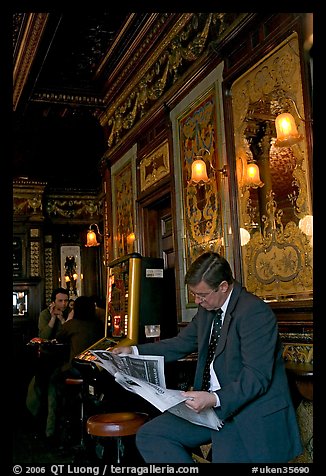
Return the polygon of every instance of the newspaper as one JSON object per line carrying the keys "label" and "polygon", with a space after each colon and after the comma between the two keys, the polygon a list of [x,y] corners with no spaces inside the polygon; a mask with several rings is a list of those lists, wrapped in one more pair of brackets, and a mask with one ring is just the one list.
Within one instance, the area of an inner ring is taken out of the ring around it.
{"label": "newspaper", "polygon": [[149,402],[162,412],[168,411],[195,424],[205,426],[218,431],[222,427],[223,423],[217,416],[213,409],[208,409],[198,413],[188,408],[184,403],[187,398],[182,395],[180,390],[166,389],[164,370],[164,356],[121,354],[115,354],[106,350],[89,350],[97,359],[97,364],[107,370],[123,388],[140,396]]}

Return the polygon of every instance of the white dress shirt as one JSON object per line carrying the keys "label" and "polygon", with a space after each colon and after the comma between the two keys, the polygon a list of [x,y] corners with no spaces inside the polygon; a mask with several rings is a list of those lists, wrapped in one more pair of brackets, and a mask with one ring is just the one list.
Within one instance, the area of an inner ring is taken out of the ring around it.
{"label": "white dress shirt", "polygon": [[[220,405],[220,401],[218,396],[216,392],[217,389],[218,391],[221,387],[216,374],[214,370],[213,365],[214,359],[213,359],[210,365],[210,386],[209,390],[210,392],[215,394],[216,398],[216,403],[213,407],[219,407]],[[225,313],[233,290],[232,289],[229,295],[224,303],[221,308],[222,312],[221,318],[222,320],[222,325],[223,325]],[[213,327],[213,322],[212,325]],[[212,333],[212,328],[211,331]]]}

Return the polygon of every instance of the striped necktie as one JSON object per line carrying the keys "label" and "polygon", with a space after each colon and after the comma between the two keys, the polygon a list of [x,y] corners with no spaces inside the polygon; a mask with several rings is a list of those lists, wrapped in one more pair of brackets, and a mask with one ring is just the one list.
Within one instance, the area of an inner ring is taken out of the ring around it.
{"label": "striped necktie", "polygon": [[218,340],[220,336],[220,332],[222,323],[222,310],[218,309],[215,316],[214,315],[213,326],[211,336],[208,349],[208,353],[206,361],[203,375],[203,379],[202,390],[208,391],[210,386],[210,365],[213,359]]}

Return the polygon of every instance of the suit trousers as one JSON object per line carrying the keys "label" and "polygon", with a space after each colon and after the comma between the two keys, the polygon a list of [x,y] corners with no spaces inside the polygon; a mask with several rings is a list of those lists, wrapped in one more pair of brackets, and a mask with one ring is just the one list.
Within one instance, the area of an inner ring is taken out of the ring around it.
{"label": "suit trousers", "polygon": [[231,422],[225,423],[222,429],[216,431],[202,426],[193,424],[168,412],[164,413],[144,424],[138,431],[136,435],[136,445],[143,458],[146,463],[180,463],[194,463],[191,454],[191,450],[203,444],[213,443],[212,448],[212,463],[248,463],[252,462],[235,427],[234,429],[235,422]]}
{"label": "suit trousers", "polygon": [[146,463],[194,463],[191,454],[191,448],[195,448],[202,444],[210,443],[211,437],[211,430],[205,427],[193,424],[182,418],[175,416],[167,411],[146,423],[139,429],[136,435],[136,445],[143,458]]}

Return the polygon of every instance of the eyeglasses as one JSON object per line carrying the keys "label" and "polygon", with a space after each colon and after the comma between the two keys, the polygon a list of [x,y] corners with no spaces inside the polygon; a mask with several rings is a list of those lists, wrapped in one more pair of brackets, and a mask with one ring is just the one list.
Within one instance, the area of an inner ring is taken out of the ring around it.
{"label": "eyeglasses", "polygon": [[190,292],[191,295],[196,299],[196,298],[199,299],[200,302],[202,302],[206,301],[213,292],[216,292],[216,290],[212,290],[208,293],[200,293],[202,294],[195,293],[191,291]]}

